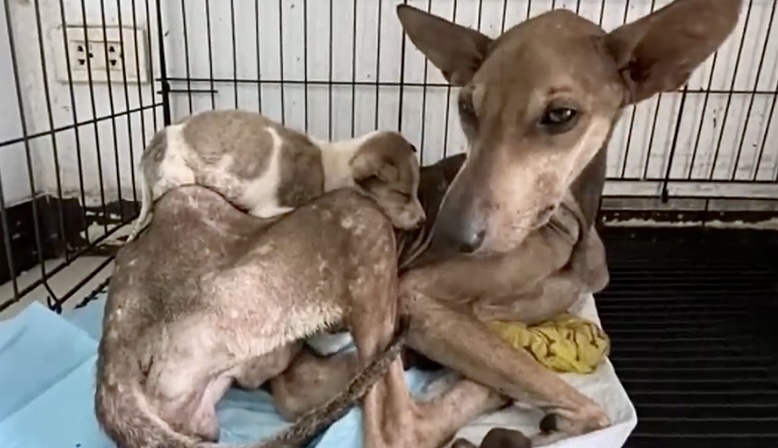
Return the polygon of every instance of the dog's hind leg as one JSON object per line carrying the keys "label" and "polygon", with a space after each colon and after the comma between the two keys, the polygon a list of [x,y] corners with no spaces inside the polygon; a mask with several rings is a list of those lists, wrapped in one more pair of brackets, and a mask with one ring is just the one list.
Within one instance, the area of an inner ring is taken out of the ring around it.
{"label": "dog's hind leg", "polygon": [[[458,374],[452,373],[443,379],[449,385],[440,394],[427,398],[422,398],[413,404],[413,420],[409,422],[402,422],[404,427],[398,428],[400,432],[413,432],[413,443],[403,446],[434,447],[443,446],[454,437],[457,431],[472,420],[482,415],[496,410],[510,403],[509,399],[477,383],[462,377]],[[397,393],[391,378],[387,381],[389,393],[387,398],[390,407],[392,400],[410,400],[410,397]]]}
{"label": "dog's hind leg", "polygon": [[349,382],[358,372],[360,364],[355,352],[346,352],[326,357],[316,356],[310,349],[304,349],[284,372],[270,380],[270,386],[277,412],[290,421],[334,398],[337,392],[344,389]]}
{"label": "dog's hind leg", "polygon": [[[409,445],[404,436],[399,437],[403,432],[403,423],[413,423],[409,418],[413,411],[413,404],[409,397],[409,392],[404,378],[402,361],[399,356],[391,364],[388,370],[382,374],[383,379],[378,381],[367,393],[363,400],[364,444],[365,448],[401,448]],[[396,283],[389,285],[382,285],[378,283],[370,287],[373,293],[373,299],[357,301],[360,305],[370,307],[370,311],[356,313],[355,317],[360,315],[364,318],[350,322],[351,331],[357,348],[359,363],[363,365],[367,363],[386,345],[394,330],[397,311]],[[374,300],[376,296],[380,297],[379,301]],[[396,277],[392,280],[396,282]]]}
{"label": "dog's hind leg", "polygon": [[[363,367],[368,364],[389,345],[393,338],[397,325],[400,321],[398,314],[398,279],[395,243],[393,233],[386,232],[386,238],[376,238],[370,241],[362,240],[353,248],[372,262],[357,265],[352,277],[356,280],[350,285],[349,292],[351,296],[349,312],[346,317],[346,322],[353,337],[359,363]],[[398,354],[387,370],[380,373],[383,380],[373,385],[363,398],[364,444],[367,448],[401,448],[408,444],[395,444],[395,430],[403,430],[398,423],[406,420],[412,409],[412,402],[408,400],[391,402],[398,405],[387,412],[387,388],[382,386],[388,381],[393,381],[391,393],[404,397],[409,396],[403,373],[402,362]]]}

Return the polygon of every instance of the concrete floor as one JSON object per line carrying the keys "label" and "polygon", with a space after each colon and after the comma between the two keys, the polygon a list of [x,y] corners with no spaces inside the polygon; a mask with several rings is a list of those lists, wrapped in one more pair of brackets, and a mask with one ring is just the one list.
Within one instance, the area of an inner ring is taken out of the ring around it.
{"label": "concrete floor", "polygon": [[[99,256],[87,256],[77,258],[68,266],[51,277],[48,282],[50,288],[59,299],[73,289],[76,285],[95,271],[108,258]],[[112,261],[105,266],[92,278],[77,290],[63,306],[63,310],[72,309],[110,275],[114,266]],[[48,293],[44,285],[40,285],[32,291],[24,296],[21,300],[0,313],[0,320],[11,318],[35,300],[45,304]],[[42,277],[40,265],[16,276],[19,290],[26,287]],[[0,304],[14,297],[14,291],[12,282],[8,282],[0,286]],[[50,260],[44,263],[46,269],[51,270],[65,261],[64,258]]]}

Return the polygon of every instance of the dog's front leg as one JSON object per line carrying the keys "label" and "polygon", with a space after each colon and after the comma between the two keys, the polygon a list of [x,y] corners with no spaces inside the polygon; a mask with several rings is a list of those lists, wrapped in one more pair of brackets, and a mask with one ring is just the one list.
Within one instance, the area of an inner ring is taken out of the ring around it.
{"label": "dog's front leg", "polygon": [[456,255],[410,270],[402,275],[404,285],[415,291],[425,292],[437,299],[453,302],[469,302],[475,298],[508,296],[528,288],[562,268],[568,263],[576,247],[570,240],[562,237],[554,230],[547,226],[532,232],[516,250],[502,254],[476,255]]}
{"label": "dog's front leg", "polygon": [[565,270],[553,274],[540,282],[533,287],[513,295],[496,300],[474,302],[471,307],[474,314],[481,322],[500,321],[522,322],[527,325],[534,325],[553,318],[569,310],[572,305],[587,291],[587,287],[575,271]]}
{"label": "dog's front leg", "polygon": [[448,383],[443,392],[428,398],[422,397],[417,403],[417,420],[415,424],[420,447],[438,447],[451,440],[461,428],[476,418],[499,409],[509,404],[510,400],[506,397],[501,395],[482,385],[462,377],[457,373],[453,372],[442,379]]}
{"label": "dog's front leg", "polygon": [[536,362],[527,352],[516,350],[495,334],[471,314],[459,311],[445,303],[433,299],[421,293],[403,290],[403,306],[411,318],[408,345],[431,359],[460,372],[469,378],[517,401],[530,401],[562,417],[559,427],[567,432],[583,433],[609,426],[609,420],[603,409],[595,402],[579,392],[555,374]]}

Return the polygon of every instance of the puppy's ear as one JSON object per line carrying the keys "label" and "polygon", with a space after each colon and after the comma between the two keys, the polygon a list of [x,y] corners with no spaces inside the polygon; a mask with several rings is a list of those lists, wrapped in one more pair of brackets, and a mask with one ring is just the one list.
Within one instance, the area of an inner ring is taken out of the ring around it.
{"label": "puppy's ear", "polygon": [[397,14],[403,28],[414,45],[438,68],[449,83],[456,86],[462,86],[468,83],[480,67],[488,52],[492,39],[471,28],[461,26],[408,5],[400,4],[397,8]]}
{"label": "puppy's ear", "polygon": [[382,182],[386,183],[396,181],[399,173],[391,158],[385,158],[378,151],[362,150],[357,153],[350,163],[353,177],[356,184],[363,188],[368,188],[372,182]]}
{"label": "puppy's ear", "polygon": [[605,37],[606,47],[615,60],[631,94],[626,103],[635,104],[660,92],[676,90],[686,83],[694,70],[718,49],[735,28],[739,18],[742,0],[676,0],[666,6],[642,18],[614,30]]}

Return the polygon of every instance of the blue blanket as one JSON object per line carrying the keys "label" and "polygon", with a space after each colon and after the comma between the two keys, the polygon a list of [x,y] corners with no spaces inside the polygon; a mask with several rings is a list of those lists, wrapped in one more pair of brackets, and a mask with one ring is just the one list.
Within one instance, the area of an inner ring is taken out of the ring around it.
{"label": "blue blanket", "polygon": [[[0,322],[0,448],[111,448],[115,445],[100,431],[93,410],[94,377],[97,343],[99,339],[105,298],[103,294],[89,305],[62,316],[35,302],[13,319]],[[254,441],[270,436],[289,424],[275,413],[271,396],[261,391],[243,391],[232,388],[218,405],[218,414],[221,425],[221,442],[232,443]],[[358,448],[362,446],[360,409],[354,408],[310,445],[319,448]],[[434,378],[429,375],[412,370],[405,373],[413,392],[417,393]]]}

